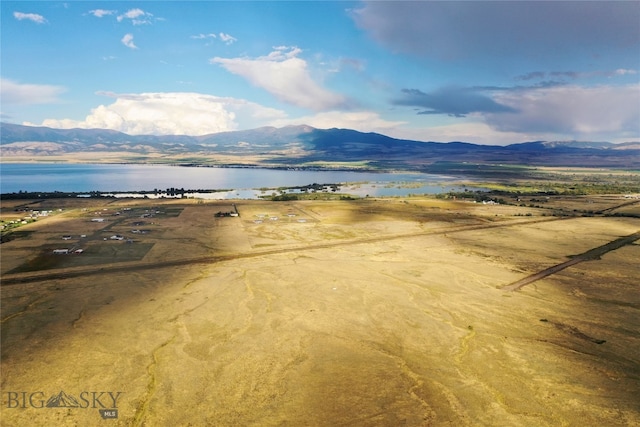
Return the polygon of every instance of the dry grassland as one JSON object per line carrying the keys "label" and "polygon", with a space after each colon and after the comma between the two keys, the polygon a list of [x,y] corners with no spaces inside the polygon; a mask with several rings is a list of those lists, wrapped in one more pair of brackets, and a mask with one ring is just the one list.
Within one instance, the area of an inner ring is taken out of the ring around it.
{"label": "dry grassland", "polygon": [[[640,424],[640,267],[640,245],[635,241],[603,255],[600,259],[581,262],[512,292],[500,288],[614,240],[640,231],[640,219],[619,217],[554,218],[528,207],[496,206],[422,198],[299,202],[162,200],[50,200],[30,207],[65,210],[20,228],[25,236],[2,245],[2,334],[2,426],[190,426],[627,426]],[[61,391],[77,400],[64,407],[39,408]],[[594,198],[592,203],[609,208],[626,202],[620,198]],[[83,248],[83,254],[53,255],[51,250],[65,246]],[[103,420],[99,409],[117,409],[117,419]],[[235,202],[241,217],[215,217],[216,212],[231,212]],[[583,200],[568,200],[567,209],[583,205]],[[3,218],[16,207],[3,203]]]}

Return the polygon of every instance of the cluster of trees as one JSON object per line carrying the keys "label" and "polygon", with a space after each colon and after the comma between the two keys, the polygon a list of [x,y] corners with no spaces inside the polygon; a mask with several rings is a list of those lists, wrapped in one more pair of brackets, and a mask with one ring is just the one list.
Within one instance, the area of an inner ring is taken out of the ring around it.
{"label": "cluster of trees", "polygon": [[299,199],[298,195],[289,193],[283,193],[285,194],[276,195],[271,197],[272,202],[273,201],[286,201],[299,200]]}
{"label": "cluster of trees", "polygon": [[467,191],[463,192],[456,192],[440,193],[436,195],[436,198],[441,199],[452,199],[473,200],[477,202],[487,202],[492,201],[496,203],[503,204],[507,204],[504,198],[498,197],[499,196],[504,196],[506,193],[491,191],[492,192],[472,191]]}
{"label": "cluster of trees", "polygon": [[165,189],[167,190],[154,189],[154,193],[156,196],[167,195],[173,197],[177,196],[179,195],[183,197],[185,193],[186,192],[184,188],[180,188],[180,189],[172,187],[170,188]]}
{"label": "cluster of trees", "polygon": [[2,194],[1,197],[4,200],[38,199],[61,198],[77,197],[81,194],[86,194],[84,193],[75,193],[55,191],[53,192],[38,192],[18,191],[20,192],[6,193]]}

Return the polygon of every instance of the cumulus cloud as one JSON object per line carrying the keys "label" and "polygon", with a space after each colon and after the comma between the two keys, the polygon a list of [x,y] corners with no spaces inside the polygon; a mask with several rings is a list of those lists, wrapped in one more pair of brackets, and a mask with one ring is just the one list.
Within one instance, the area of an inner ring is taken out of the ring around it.
{"label": "cumulus cloud", "polygon": [[46,104],[60,102],[58,96],[67,90],[61,86],[36,84],[27,84],[19,83],[13,80],[2,78],[0,81],[0,96],[3,104],[25,105]]}
{"label": "cumulus cloud", "polygon": [[164,93],[119,94],[108,92],[98,93],[116,99],[112,104],[96,106],[84,120],[80,121],[69,119],[47,119],[40,125],[57,128],[97,128],[110,129],[132,134],[176,135],[201,135],[219,132],[236,130],[240,123],[250,127],[256,127],[285,116],[281,111],[264,107],[241,99],[225,98],[202,94],[184,92]]}
{"label": "cumulus cloud", "polygon": [[134,8],[136,9],[131,9],[117,17],[117,21],[121,22],[125,19],[131,20],[132,24],[135,25],[151,24],[151,19],[153,16],[153,14],[144,11],[138,8]]}
{"label": "cumulus cloud", "polygon": [[640,84],[635,85],[584,87],[572,85],[544,88],[532,88],[524,90],[504,91],[495,94],[496,100],[502,104],[518,110],[515,114],[500,114],[488,113],[484,115],[486,123],[499,131],[534,133],[552,133],[571,135],[575,138],[592,138],[601,136],[614,135],[620,138],[640,138]]}
{"label": "cumulus cloud", "polygon": [[131,49],[137,49],[137,46],[134,44],[133,39],[134,38],[132,34],[130,33],[126,34],[125,35],[121,40],[122,43],[127,47]]}
{"label": "cumulus cloud", "polygon": [[456,117],[464,117],[471,113],[485,113],[489,112],[496,113],[515,112],[515,108],[498,103],[488,96],[481,93],[475,88],[453,87],[442,88],[430,93],[425,93],[417,89],[402,89],[402,96],[393,102],[397,105],[413,106],[422,109],[417,114],[444,114]]}
{"label": "cumulus cloud", "polygon": [[593,1],[571,2],[547,1],[499,1],[495,2],[421,1],[366,1],[363,6],[353,11],[352,16],[358,26],[368,32],[374,39],[396,51],[437,58],[462,60],[492,56],[494,61],[498,58],[512,61],[516,58],[559,58],[567,54],[590,55],[606,54],[613,50],[625,51],[636,56],[640,35],[640,3],[623,1],[613,2]]}
{"label": "cumulus cloud", "polygon": [[105,16],[113,15],[118,12],[115,10],[95,9],[90,11],[89,12],[89,13],[96,17],[101,18]]}
{"label": "cumulus cloud", "polygon": [[47,22],[47,20],[41,15],[33,13],[25,13],[16,11],[12,15],[18,20],[28,20],[34,22],[38,24],[42,24]]}
{"label": "cumulus cloud", "polygon": [[255,86],[262,88],[272,94],[281,101],[300,107],[317,111],[329,109],[344,104],[345,100],[342,96],[325,89],[312,78],[306,61],[297,56],[303,51],[296,47],[279,46],[267,55],[256,58],[225,58],[217,57],[210,59],[210,63],[219,64],[230,72],[243,77]]}

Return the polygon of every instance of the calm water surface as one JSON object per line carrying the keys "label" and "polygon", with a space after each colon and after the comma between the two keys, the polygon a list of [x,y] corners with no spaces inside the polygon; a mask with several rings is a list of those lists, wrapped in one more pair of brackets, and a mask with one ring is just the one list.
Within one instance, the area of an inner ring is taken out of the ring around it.
{"label": "calm water surface", "polygon": [[97,191],[104,192],[151,191],[155,189],[180,188],[187,190],[232,190],[201,197],[220,198],[236,197],[241,198],[254,198],[263,193],[256,189],[300,186],[312,184],[335,184],[342,183],[341,192],[362,196],[386,196],[444,192],[455,188],[449,185],[459,178],[454,177],[419,173],[385,173],[338,171],[281,170],[249,168],[223,168],[166,166],[162,165],[104,164],[20,164],[2,163],[0,167],[0,193],[9,193],[21,191],[34,192],[84,192]]}

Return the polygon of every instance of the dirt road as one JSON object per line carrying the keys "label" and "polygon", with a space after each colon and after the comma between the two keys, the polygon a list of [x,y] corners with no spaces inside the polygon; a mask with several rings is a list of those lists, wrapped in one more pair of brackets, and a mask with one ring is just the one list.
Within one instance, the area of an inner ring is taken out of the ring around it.
{"label": "dirt road", "polygon": [[597,247],[578,255],[567,261],[553,266],[531,275],[508,285],[499,288],[506,291],[516,291],[525,286],[547,277],[564,269],[582,262],[599,259],[603,255],[609,252],[633,243],[640,238],[640,231],[630,235],[622,237],[601,246]]}

